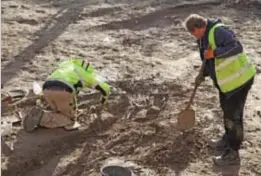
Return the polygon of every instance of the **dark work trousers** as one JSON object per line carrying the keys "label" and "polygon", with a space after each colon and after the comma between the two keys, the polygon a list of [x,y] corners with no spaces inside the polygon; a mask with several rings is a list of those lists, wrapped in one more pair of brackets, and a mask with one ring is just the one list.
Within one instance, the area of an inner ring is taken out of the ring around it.
{"label": "dark work trousers", "polygon": [[244,108],[248,93],[254,81],[254,78],[253,78],[249,81],[242,87],[237,91],[231,95],[227,95],[220,92],[219,94],[220,102],[221,107],[223,111],[223,116],[225,132],[226,137],[229,147],[237,151],[238,151],[243,140],[244,135],[243,128],[243,118]]}

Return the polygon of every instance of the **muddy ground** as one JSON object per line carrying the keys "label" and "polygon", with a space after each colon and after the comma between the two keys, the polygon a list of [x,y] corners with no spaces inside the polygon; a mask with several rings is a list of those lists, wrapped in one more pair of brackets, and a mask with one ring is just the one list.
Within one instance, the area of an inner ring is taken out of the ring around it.
{"label": "muddy ground", "polygon": [[[56,63],[69,57],[79,57],[88,59],[115,88],[115,92],[122,92],[112,97],[109,108],[102,113],[103,122],[98,122],[95,113],[88,111],[79,117],[83,128],[79,131],[66,132],[62,129],[51,130],[40,129],[30,135],[23,131],[20,124],[14,126],[12,134],[6,137],[2,137],[2,175],[7,176],[99,176],[100,168],[112,159],[126,161],[134,163],[131,167],[136,175],[163,176],[179,175],[192,176],[231,175],[250,176],[261,175],[261,91],[261,31],[261,8],[260,1],[240,1],[234,4],[230,1],[192,1],[120,0],[58,0],[54,1],[48,0],[5,0],[1,2],[2,20],[2,35],[1,80],[5,90],[16,88],[30,89],[33,81],[43,82],[46,77]],[[256,65],[257,73],[254,84],[249,94],[245,110],[245,139],[241,152],[241,166],[216,167],[212,162],[212,157],[217,153],[208,146],[208,141],[222,134],[222,115],[216,90],[208,78],[199,89],[193,106],[196,111],[197,125],[193,130],[183,133],[177,131],[175,126],[177,114],[186,104],[193,88],[193,82],[201,64],[194,39],[186,33],[182,25],[182,20],[191,13],[198,13],[207,17],[220,18],[234,29],[238,37],[242,41],[245,50]]]}

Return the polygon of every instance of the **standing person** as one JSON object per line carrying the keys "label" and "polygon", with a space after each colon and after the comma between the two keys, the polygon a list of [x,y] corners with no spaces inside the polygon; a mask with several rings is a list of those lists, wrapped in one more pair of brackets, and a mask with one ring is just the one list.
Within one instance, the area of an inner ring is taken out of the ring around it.
{"label": "standing person", "polygon": [[206,59],[206,64],[204,72],[204,75],[198,75],[195,80],[199,83],[203,81],[205,76],[210,76],[219,92],[220,104],[223,111],[223,116],[225,133],[220,140],[212,140],[210,143],[219,149],[223,149],[222,155],[214,157],[213,161],[218,165],[236,164],[240,162],[239,152],[240,146],[243,140],[243,115],[245,103],[249,91],[254,81],[254,77],[256,73],[254,66],[248,61],[248,57],[246,53],[244,53],[242,44],[240,42],[236,37],[234,33],[228,26],[224,25],[220,19],[213,20],[205,18],[196,14],[191,14],[186,19],[184,24],[187,31],[197,39],[201,60]]}
{"label": "standing person", "polygon": [[81,59],[69,59],[59,64],[57,68],[49,76],[43,85],[43,97],[46,101],[48,105],[52,108],[52,111],[45,111],[40,107],[33,107],[30,112],[26,116],[24,122],[24,128],[27,132],[31,132],[35,129],[40,126],[48,128],[56,128],[63,127],[68,130],[78,129],[80,125],[77,121],[76,116],[76,110],[77,104],[76,97],[79,92],[84,88],[94,88],[99,91],[100,91],[102,95],[101,104],[104,104],[108,99],[110,91],[110,86],[106,83],[100,80],[98,75],[93,71],[95,71],[92,65],[86,61]]}

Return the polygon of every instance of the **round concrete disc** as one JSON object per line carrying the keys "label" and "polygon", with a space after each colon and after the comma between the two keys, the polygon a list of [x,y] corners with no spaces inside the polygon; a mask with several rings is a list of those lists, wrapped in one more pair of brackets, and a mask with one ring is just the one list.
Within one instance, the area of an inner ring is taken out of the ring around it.
{"label": "round concrete disc", "polygon": [[192,109],[189,109],[181,111],[178,117],[178,121],[177,126],[179,130],[187,130],[191,128],[195,125],[195,111]]}

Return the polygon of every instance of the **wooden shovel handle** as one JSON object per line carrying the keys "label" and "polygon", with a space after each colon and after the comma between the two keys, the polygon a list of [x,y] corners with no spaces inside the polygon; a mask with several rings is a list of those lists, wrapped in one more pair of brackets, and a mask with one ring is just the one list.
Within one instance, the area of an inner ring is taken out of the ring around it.
{"label": "wooden shovel handle", "polygon": [[[193,102],[195,95],[196,92],[199,85],[199,83],[195,82],[195,84],[193,92],[187,105],[186,109],[189,109],[191,105]],[[206,59],[204,59],[201,67],[199,71],[199,75],[203,76],[201,75],[203,75],[204,67],[205,69]]]}

